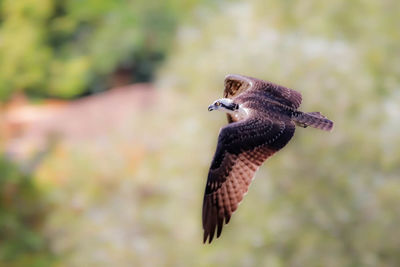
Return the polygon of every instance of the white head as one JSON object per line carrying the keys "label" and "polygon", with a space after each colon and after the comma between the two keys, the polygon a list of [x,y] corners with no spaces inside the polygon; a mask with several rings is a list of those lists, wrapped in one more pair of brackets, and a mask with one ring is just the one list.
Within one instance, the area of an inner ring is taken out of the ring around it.
{"label": "white head", "polygon": [[238,110],[239,109],[239,105],[233,102],[233,100],[228,98],[221,98],[223,99],[219,99],[213,102],[208,108],[209,111],[216,110],[220,110],[228,112],[233,112]]}

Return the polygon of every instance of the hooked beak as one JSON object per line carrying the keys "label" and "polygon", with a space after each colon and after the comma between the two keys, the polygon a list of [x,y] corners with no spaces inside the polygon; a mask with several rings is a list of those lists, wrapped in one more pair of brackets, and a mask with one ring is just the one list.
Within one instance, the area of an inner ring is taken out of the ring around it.
{"label": "hooked beak", "polygon": [[214,110],[214,105],[210,105],[208,108],[208,111],[210,111]]}

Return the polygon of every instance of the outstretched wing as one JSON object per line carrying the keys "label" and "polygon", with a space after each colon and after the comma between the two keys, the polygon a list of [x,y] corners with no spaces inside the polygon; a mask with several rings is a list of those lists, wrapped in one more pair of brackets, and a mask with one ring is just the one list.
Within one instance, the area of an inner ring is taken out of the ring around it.
{"label": "outstretched wing", "polygon": [[[261,95],[287,106],[297,109],[301,105],[302,97],[300,93],[296,91],[273,83],[258,79],[241,75],[230,74],[225,77],[224,84],[224,98],[234,98],[244,92],[249,90],[254,91],[259,91]],[[227,113],[228,121],[229,123],[236,121]]]}
{"label": "outstretched wing", "polygon": [[208,240],[212,242],[216,229],[218,238],[221,233],[223,224],[229,222],[232,213],[236,210],[244,195],[248,190],[249,185],[254,176],[257,169],[267,158],[286,145],[293,135],[295,130],[295,124],[288,119],[279,120],[273,120],[264,116],[260,115],[251,117],[246,120],[228,125],[221,129],[218,140],[217,148],[209,172],[204,196],[202,218],[204,233],[204,242]]}

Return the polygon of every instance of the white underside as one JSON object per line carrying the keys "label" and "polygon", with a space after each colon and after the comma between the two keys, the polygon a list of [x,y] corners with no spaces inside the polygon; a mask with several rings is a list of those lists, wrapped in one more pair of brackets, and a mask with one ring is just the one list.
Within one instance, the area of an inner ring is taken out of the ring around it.
{"label": "white underside", "polygon": [[249,109],[245,108],[240,105],[239,104],[239,109],[236,111],[228,111],[229,114],[237,120],[242,120],[248,117],[249,113],[250,113]]}

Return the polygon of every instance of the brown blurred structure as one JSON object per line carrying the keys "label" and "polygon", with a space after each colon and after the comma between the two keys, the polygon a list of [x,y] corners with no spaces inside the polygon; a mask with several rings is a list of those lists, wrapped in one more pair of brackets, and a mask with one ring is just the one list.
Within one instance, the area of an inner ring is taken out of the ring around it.
{"label": "brown blurred structure", "polygon": [[135,84],[114,89],[101,93],[72,101],[51,100],[47,100],[39,104],[31,104],[25,99],[23,95],[18,95],[3,108],[0,123],[1,134],[7,154],[12,158],[18,160],[24,159],[46,148],[54,137],[61,139],[66,142],[85,142],[89,140],[107,138],[107,133],[123,128],[130,121],[130,117],[142,109],[152,104],[155,96],[155,91],[151,85],[147,84]]}

